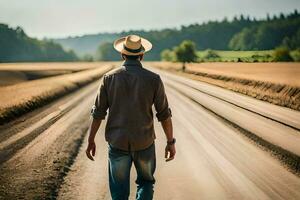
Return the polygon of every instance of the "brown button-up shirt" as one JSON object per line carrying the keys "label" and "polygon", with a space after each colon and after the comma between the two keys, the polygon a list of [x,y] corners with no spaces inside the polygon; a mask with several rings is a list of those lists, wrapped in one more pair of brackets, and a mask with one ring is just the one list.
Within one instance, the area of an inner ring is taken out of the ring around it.
{"label": "brown button-up shirt", "polygon": [[104,119],[109,109],[109,112],[105,132],[105,138],[113,147],[128,151],[129,150],[135,151],[144,149],[148,147],[154,142],[155,134],[153,124],[153,117],[152,106],[154,105],[156,112],[156,116],[159,122],[165,120],[171,116],[171,110],[170,110],[165,92],[163,83],[159,75],[152,72],[144,68],[140,62],[136,60],[126,60],[122,66],[107,73],[103,76],[91,113],[94,119]]}

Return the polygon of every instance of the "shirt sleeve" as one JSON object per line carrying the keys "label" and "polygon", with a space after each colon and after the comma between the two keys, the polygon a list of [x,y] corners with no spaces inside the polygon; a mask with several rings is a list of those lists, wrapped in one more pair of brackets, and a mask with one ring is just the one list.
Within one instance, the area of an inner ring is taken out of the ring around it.
{"label": "shirt sleeve", "polygon": [[94,104],[92,107],[91,112],[91,116],[95,119],[105,119],[106,113],[107,115],[108,103],[106,86],[105,81],[106,83],[106,76],[104,76],[101,80],[100,86],[99,86]]}
{"label": "shirt sleeve", "polygon": [[172,116],[171,111],[171,110],[169,107],[169,106],[163,83],[160,77],[159,76],[158,86],[155,93],[154,100],[154,106],[157,113],[156,112],[156,116],[158,120],[159,121],[163,121]]}

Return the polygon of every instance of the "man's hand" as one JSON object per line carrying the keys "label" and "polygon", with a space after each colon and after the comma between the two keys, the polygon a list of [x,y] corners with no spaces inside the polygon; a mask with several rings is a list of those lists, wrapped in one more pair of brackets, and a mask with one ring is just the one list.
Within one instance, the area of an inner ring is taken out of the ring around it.
{"label": "man's hand", "polygon": [[[86,154],[87,156],[90,160],[94,161],[94,160],[93,156],[94,158],[96,151],[96,146],[94,141],[91,142],[90,143],[89,141],[88,146],[86,150]],[[92,151],[92,156],[91,154]]]}
{"label": "man's hand", "polygon": [[[100,119],[94,119],[93,117],[93,120],[89,130],[88,145],[87,149],[86,150],[86,154],[89,159],[93,161],[94,161],[93,155],[94,156],[95,156],[96,150],[96,146],[94,141],[95,139],[96,134],[98,130],[102,120]],[[92,156],[91,154],[92,151]]]}
{"label": "man's hand", "polygon": [[166,162],[170,161],[174,159],[176,153],[175,144],[169,145],[168,143],[165,149],[165,154]]}

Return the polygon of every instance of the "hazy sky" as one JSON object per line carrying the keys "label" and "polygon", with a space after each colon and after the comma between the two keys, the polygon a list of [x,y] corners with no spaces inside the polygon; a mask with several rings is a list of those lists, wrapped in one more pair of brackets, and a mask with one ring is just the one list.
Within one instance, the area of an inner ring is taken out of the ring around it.
{"label": "hazy sky", "polygon": [[41,38],[44,37],[59,37],[81,35],[91,33],[120,31],[131,29],[158,29],[168,27],[177,27],[195,22],[200,23],[209,20],[221,19],[226,16],[230,19],[235,15],[243,14],[258,17],[258,18],[265,17],[267,13],[273,14],[281,12],[288,13],[297,8],[300,12],[300,0],[200,0],[0,0],[0,23],[6,23],[13,27],[22,26],[28,35]]}

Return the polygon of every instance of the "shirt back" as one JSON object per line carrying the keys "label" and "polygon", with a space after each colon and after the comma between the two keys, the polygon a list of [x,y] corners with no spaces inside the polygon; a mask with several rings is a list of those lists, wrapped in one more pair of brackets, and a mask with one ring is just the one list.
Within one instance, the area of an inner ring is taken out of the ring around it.
{"label": "shirt back", "polygon": [[163,84],[159,75],[152,72],[144,68],[140,62],[136,60],[126,60],[122,66],[105,74],[100,85],[99,89],[92,111],[92,117],[99,119],[104,119],[108,108],[109,112],[105,131],[105,138],[113,147],[125,150],[141,150],[150,146],[153,142],[155,138],[155,133],[153,123],[153,118],[152,105],[154,105],[156,110],[156,115],[159,121],[162,121],[171,116],[171,111],[169,107]]}

